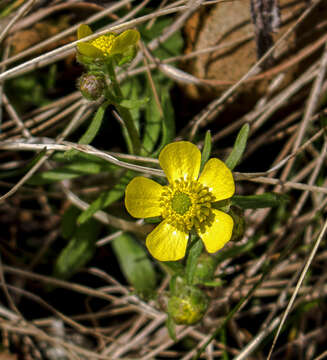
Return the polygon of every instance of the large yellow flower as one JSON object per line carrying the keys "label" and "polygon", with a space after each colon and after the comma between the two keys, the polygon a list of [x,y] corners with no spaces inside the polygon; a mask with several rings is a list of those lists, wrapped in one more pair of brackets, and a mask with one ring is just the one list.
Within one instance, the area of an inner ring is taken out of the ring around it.
{"label": "large yellow flower", "polygon": [[159,156],[159,162],[167,177],[169,185],[163,186],[152,180],[144,177],[136,177],[128,184],[125,194],[125,205],[129,213],[135,218],[145,218],[161,216],[163,220],[146,238],[146,245],[152,256],[161,261],[175,261],[184,257],[186,250],[190,230],[194,227],[202,240],[208,253],[213,253],[223,247],[231,238],[233,227],[233,220],[231,216],[211,206],[215,202],[229,198],[234,195],[235,187],[232,173],[222,161],[216,158],[210,159],[205,165],[199,177],[201,158],[201,153],[195,145],[189,142],[182,141],[169,144],[163,148]]}

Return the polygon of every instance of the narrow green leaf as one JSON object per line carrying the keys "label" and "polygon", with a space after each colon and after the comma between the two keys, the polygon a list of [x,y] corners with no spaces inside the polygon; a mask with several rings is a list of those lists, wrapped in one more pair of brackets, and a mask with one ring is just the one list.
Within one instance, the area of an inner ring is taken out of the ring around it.
{"label": "narrow green leaf", "polygon": [[119,105],[124,107],[128,109],[138,108],[142,107],[148,103],[150,98],[146,97],[142,99],[130,100],[132,99],[125,99],[121,101],[120,101]]}
{"label": "narrow green leaf", "polygon": [[80,139],[78,143],[86,145],[90,144],[95,137],[99,130],[101,126],[105,112],[106,109],[109,104],[108,102],[104,102],[98,109],[89,126],[87,130]]}
{"label": "narrow green leaf", "polygon": [[138,293],[146,297],[151,296],[156,287],[156,275],[152,263],[147,256],[146,250],[128,233],[123,233],[121,236],[112,241],[112,246],[118,260],[121,270],[128,281],[135,289]]}
{"label": "narrow green leaf", "polygon": [[54,268],[54,276],[63,279],[68,279],[91,259],[95,251],[95,242],[97,238],[100,228],[99,223],[92,219],[77,228],[76,232],[67,245],[61,252],[59,256],[56,261]]}
{"label": "narrow green leaf", "polygon": [[288,201],[288,196],[284,194],[272,193],[263,193],[265,194],[243,196],[239,195],[233,196],[231,200],[233,205],[237,205],[244,209],[253,209],[262,208],[275,207],[283,204]]}
{"label": "narrow green leaf", "polygon": [[61,226],[61,233],[64,238],[68,240],[68,239],[72,237],[74,233],[77,226],[76,223],[77,218],[80,213],[80,210],[74,206],[70,206],[65,212],[62,217]]}
{"label": "narrow green leaf", "polygon": [[240,161],[246,146],[248,136],[250,128],[249,124],[244,124],[238,134],[232,151],[228,157],[225,162],[229,169],[233,170]]}
{"label": "narrow green leaf", "polygon": [[169,92],[169,87],[168,90],[161,93],[161,103],[163,110],[164,114],[162,126],[162,139],[157,151],[154,154],[155,157],[165,145],[169,143],[174,139],[175,135],[175,115]]}
{"label": "narrow green leaf", "polygon": [[192,285],[193,283],[194,275],[196,270],[198,258],[202,252],[203,248],[203,244],[202,240],[198,239],[192,245],[189,251],[189,253],[187,259],[186,266],[185,270],[187,283],[188,285]]}
{"label": "narrow green leaf", "polygon": [[223,285],[223,281],[219,280],[215,281],[208,281],[203,283],[203,285],[204,285],[208,287],[221,287]]}
{"label": "narrow green leaf", "polygon": [[[162,116],[159,109],[152,89],[148,81],[147,84],[147,89],[146,87],[147,94],[150,99],[146,107],[145,112],[145,117],[146,123],[144,131],[143,143],[143,147],[148,153],[148,154],[152,153],[155,146],[158,140],[160,133],[162,125]],[[165,88],[161,86],[156,80],[155,83],[156,89],[161,91],[165,91]]]}
{"label": "narrow green leaf", "polygon": [[28,184],[33,185],[43,185],[51,183],[75,178],[81,176],[81,173],[69,169],[63,168],[43,172],[32,176],[27,182]]}
{"label": "narrow green leaf", "polygon": [[166,322],[166,324],[169,336],[170,336],[172,340],[176,342],[177,341],[175,328],[176,328],[175,322],[174,322],[172,317],[169,313]]}
{"label": "narrow green leaf", "polygon": [[99,197],[91,203],[89,207],[81,214],[77,220],[79,224],[82,224],[93,216],[97,211],[105,208],[121,198],[123,196],[126,186],[133,176],[130,172],[124,175],[120,180],[111,190],[101,193]]}
{"label": "narrow green leaf", "polygon": [[[143,82],[141,85],[141,82],[140,77],[134,77],[129,80],[130,81],[125,81],[121,86],[121,90],[123,94],[123,98],[125,99],[129,99],[131,101],[136,101],[142,97],[143,95],[144,97],[143,88]],[[141,113],[141,109],[137,107],[129,109],[137,129],[139,126],[139,122]]]}
{"label": "narrow green leaf", "polygon": [[204,145],[201,156],[201,165],[200,170],[201,172],[205,164],[208,160],[210,156],[212,147],[211,134],[210,130],[209,129],[206,133],[204,143]]}
{"label": "narrow green leaf", "polygon": [[83,161],[77,162],[77,161],[62,167],[55,169],[36,174],[32,178],[28,180],[28,183],[34,185],[41,185],[78,177],[82,175],[93,174],[97,174],[107,168],[101,164],[87,161]]}

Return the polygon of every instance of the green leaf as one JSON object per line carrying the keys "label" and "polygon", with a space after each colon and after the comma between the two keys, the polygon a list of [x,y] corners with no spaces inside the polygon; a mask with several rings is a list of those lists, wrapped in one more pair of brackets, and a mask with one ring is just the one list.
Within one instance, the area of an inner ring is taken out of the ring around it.
{"label": "green leaf", "polygon": [[169,88],[166,89],[168,90],[162,91],[161,96],[161,103],[163,110],[164,115],[163,119],[162,128],[162,137],[161,142],[157,150],[153,155],[156,156],[158,155],[162,148],[173,140],[175,136],[175,115],[173,106],[171,100],[169,90]]}
{"label": "green leaf", "polygon": [[58,278],[64,279],[68,279],[90,260],[92,258],[95,251],[95,242],[97,238],[100,228],[99,223],[92,219],[77,228],[76,232],[67,245],[61,252],[59,256],[56,261],[54,268],[54,276]]}
{"label": "green leaf", "polygon": [[221,287],[223,285],[223,281],[222,280],[219,280],[215,281],[207,281],[202,284],[206,286],[209,287]]}
{"label": "green leaf", "polygon": [[112,246],[118,260],[121,270],[128,281],[135,289],[138,293],[146,297],[151,296],[156,287],[156,275],[152,263],[147,256],[146,250],[128,233],[124,233],[120,236],[112,241]]}
{"label": "green leaf", "polygon": [[43,172],[32,176],[27,182],[28,184],[33,185],[43,185],[74,178],[81,176],[81,173],[65,168],[61,168],[63,169],[57,169]]}
{"label": "green leaf", "polygon": [[289,200],[288,196],[284,194],[272,193],[263,193],[265,194],[243,196],[239,195],[233,196],[231,200],[233,205],[237,205],[244,209],[253,209],[262,208],[275,207],[285,203]]}
{"label": "green leaf", "polygon": [[125,99],[119,102],[119,105],[124,107],[128,109],[138,108],[142,107],[147,103],[149,102],[149,98],[147,96],[146,98],[140,99]]}
{"label": "green leaf", "polygon": [[[123,98],[125,99],[129,99],[131,101],[137,101],[146,94],[143,93],[143,87],[144,87],[141,83],[141,77],[134,77],[124,82],[121,86],[121,90],[123,94]],[[135,107],[130,109],[130,112],[135,123],[138,128],[141,111],[140,107]]]}
{"label": "green leaf", "polygon": [[172,317],[169,313],[166,322],[166,324],[169,336],[170,336],[173,341],[177,342],[175,327],[176,328],[175,322],[174,322]]}
{"label": "green leaf", "polygon": [[[148,154],[151,154],[158,140],[160,134],[162,121],[162,115],[160,111],[151,87],[148,81],[146,86],[147,95],[150,99],[146,107],[145,112],[145,118],[146,122],[144,130],[143,144],[143,148],[147,151]],[[162,91],[165,91],[165,87],[162,87],[158,81],[158,76],[154,76],[153,80],[158,93],[162,93]]]}
{"label": "green leaf", "polygon": [[200,170],[201,172],[205,164],[208,160],[210,156],[211,152],[212,145],[210,129],[206,133],[204,143],[204,145],[201,156],[201,163]]}
{"label": "green leaf", "polygon": [[[89,125],[88,129],[86,131],[79,140],[78,143],[81,144],[86,145],[90,144],[95,137],[99,130],[101,126],[105,112],[106,109],[110,103],[111,102],[107,101],[101,105],[98,109],[91,122]],[[70,150],[69,150],[64,153],[64,157],[68,160],[72,160],[76,155],[78,151],[74,149]]]}
{"label": "green leaf", "polygon": [[109,104],[108,102],[104,102],[98,109],[89,126],[87,130],[84,134],[80,139],[78,143],[86,145],[90,144],[95,137],[99,130],[101,126],[105,112],[106,109]]}
{"label": "green leaf", "polygon": [[[181,31],[177,31],[172,35],[153,52],[154,56],[163,59],[168,57],[180,55],[182,51],[184,44],[183,36]],[[160,36],[163,32],[166,29],[170,26],[173,21],[173,18],[169,17],[155,19],[157,20],[150,29],[146,28],[146,25],[141,25],[139,28],[141,33],[141,37],[143,41],[148,42],[155,38]]]}
{"label": "green leaf", "polygon": [[244,124],[238,134],[232,151],[228,157],[225,162],[229,169],[233,170],[240,161],[246,146],[248,136],[250,128],[248,124]]}
{"label": "green leaf", "polygon": [[39,173],[33,176],[28,180],[28,184],[35,185],[41,185],[61,181],[68,179],[72,179],[84,175],[93,174],[97,174],[106,169],[106,167],[101,164],[97,163],[93,163],[88,161],[82,161],[80,162],[75,162],[59,168]]}
{"label": "green leaf", "polygon": [[89,205],[89,207],[79,216],[78,221],[79,224],[82,224],[93,216],[97,211],[105,208],[121,198],[123,196],[126,186],[133,176],[130,172],[123,176],[120,180],[111,190],[101,193],[99,197]]}
{"label": "green leaf", "polygon": [[77,218],[80,213],[80,210],[74,206],[70,206],[65,212],[62,217],[61,226],[61,233],[64,238],[68,240],[68,239],[72,237],[74,233],[77,226],[76,223]]}
{"label": "green leaf", "polygon": [[191,246],[187,259],[186,266],[185,270],[187,283],[188,285],[192,285],[193,283],[194,275],[196,270],[197,264],[198,259],[202,252],[203,248],[203,243],[201,239],[197,239]]}

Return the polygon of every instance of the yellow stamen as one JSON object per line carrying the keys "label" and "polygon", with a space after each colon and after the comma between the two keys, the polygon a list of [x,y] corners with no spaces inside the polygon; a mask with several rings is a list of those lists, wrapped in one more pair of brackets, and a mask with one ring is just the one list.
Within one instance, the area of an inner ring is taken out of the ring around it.
{"label": "yellow stamen", "polygon": [[104,54],[105,55],[109,56],[110,55],[110,51],[115,37],[113,34],[107,34],[99,37],[92,41],[91,42],[92,45],[102,51]]}
{"label": "yellow stamen", "polygon": [[192,181],[180,179],[166,186],[165,186],[161,196],[160,203],[163,209],[162,216],[165,219],[172,225],[178,229],[187,232],[191,230],[194,225],[196,229],[202,228],[210,222],[212,218],[211,203],[214,202],[214,197],[207,187],[196,181]]}

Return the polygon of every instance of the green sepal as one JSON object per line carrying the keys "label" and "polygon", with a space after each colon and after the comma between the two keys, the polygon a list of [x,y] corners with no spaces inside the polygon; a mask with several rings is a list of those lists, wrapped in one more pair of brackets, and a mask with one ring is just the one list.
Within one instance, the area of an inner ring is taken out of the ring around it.
{"label": "green sepal", "polygon": [[146,218],[144,220],[145,223],[154,224],[158,223],[162,221],[162,219],[159,215],[158,217],[154,217]]}
{"label": "green sepal", "polygon": [[212,207],[215,209],[220,210],[225,212],[229,212],[229,211],[231,204],[231,198],[219,201],[212,203]]}

